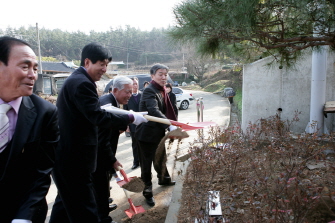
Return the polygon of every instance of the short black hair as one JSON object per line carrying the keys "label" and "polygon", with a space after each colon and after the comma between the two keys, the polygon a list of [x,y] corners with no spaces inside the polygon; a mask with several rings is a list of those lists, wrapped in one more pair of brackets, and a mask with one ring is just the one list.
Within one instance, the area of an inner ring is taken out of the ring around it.
{"label": "short black hair", "polygon": [[140,80],[136,77],[131,77],[130,79],[134,81],[135,79],[138,83],[139,81]]}
{"label": "short black hair", "polygon": [[144,81],[143,86],[147,85],[145,84],[151,84],[147,81]]}
{"label": "short black hair", "polygon": [[97,43],[90,43],[83,48],[81,56],[81,64],[79,65],[84,66],[85,64],[85,60],[86,58],[90,59],[93,64],[94,64],[98,61],[103,61],[107,59],[109,62],[112,61],[112,56],[108,49]]}
{"label": "short black hair", "polygon": [[165,65],[157,63],[157,64],[154,65],[150,70],[150,74],[152,75],[156,74],[156,73],[158,69],[167,69],[165,70],[169,71],[169,68]]}
{"label": "short black hair", "polygon": [[31,48],[31,46],[26,42],[20,39],[15,38],[7,36],[2,36],[4,37],[0,37],[0,61],[4,63],[7,67],[8,63],[9,57],[12,47],[18,45],[25,45]]}
{"label": "short black hair", "polygon": [[172,90],[172,85],[170,83],[166,83],[168,84],[164,85]]}

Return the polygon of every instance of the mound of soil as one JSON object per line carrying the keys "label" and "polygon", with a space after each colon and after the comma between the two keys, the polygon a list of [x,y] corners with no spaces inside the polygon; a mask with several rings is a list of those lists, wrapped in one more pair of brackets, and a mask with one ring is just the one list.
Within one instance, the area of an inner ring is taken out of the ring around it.
{"label": "mound of soil", "polygon": [[127,183],[122,186],[122,188],[123,188],[129,191],[133,192],[138,193],[143,191],[145,187],[144,182],[139,178],[135,176],[136,177],[134,177],[130,180],[131,181]]}

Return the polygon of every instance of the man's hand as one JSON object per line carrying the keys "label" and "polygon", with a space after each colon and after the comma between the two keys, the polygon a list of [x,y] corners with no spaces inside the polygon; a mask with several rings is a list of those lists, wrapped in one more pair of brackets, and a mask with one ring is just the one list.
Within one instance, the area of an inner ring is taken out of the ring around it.
{"label": "man's hand", "polygon": [[138,125],[144,122],[148,122],[148,120],[142,116],[147,114],[147,112],[133,112],[131,113],[134,117],[134,119],[133,124]]}
{"label": "man's hand", "polygon": [[177,126],[170,125],[169,128],[169,130],[170,132],[177,129]]}
{"label": "man's hand", "polygon": [[118,166],[123,167],[121,163],[118,161],[117,161],[113,164],[113,168],[116,170],[118,170]]}

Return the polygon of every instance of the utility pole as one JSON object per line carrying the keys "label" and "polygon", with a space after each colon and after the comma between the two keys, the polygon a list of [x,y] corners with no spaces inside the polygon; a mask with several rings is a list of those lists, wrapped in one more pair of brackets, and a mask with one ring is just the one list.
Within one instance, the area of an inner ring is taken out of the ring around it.
{"label": "utility pole", "polygon": [[[325,133],[323,110],[326,98],[326,88],[327,66],[327,58],[328,54],[327,52],[328,46],[321,46],[319,50],[314,49],[312,53],[312,67],[311,90],[310,113],[310,119],[305,130],[308,133],[318,133],[318,135]],[[320,28],[320,24],[314,24],[314,36],[319,36]],[[320,2],[317,4],[319,8],[325,7],[324,0]]]}
{"label": "utility pole", "polygon": [[37,37],[38,48],[39,60],[39,73],[42,74],[42,69],[41,56],[40,41],[39,32],[38,23],[36,23]]}
{"label": "utility pole", "polygon": [[40,78],[41,80],[39,81],[40,85],[40,89],[37,89],[42,91],[42,94],[44,94],[44,84],[42,70],[43,72],[42,65],[41,56],[40,41],[39,32],[38,23],[36,23],[37,38],[38,50],[39,57],[38,62],[39,60],[38,72],[38,76],[40,75],[39,79]]}
{"label": "utility pole", "polygon": [[129,53],[127,51],[127,71],[128,69],[128,63]]}
{"label": "utility pole", "polygon": [[184,52],[183,55],[183,66],[182,70],[184,70],[185,65],[184,64]]}
{"label": "utility pole", "polygon": [[147,54],[145,54],[146,58],[146,68],[148,66],[147,63]]}

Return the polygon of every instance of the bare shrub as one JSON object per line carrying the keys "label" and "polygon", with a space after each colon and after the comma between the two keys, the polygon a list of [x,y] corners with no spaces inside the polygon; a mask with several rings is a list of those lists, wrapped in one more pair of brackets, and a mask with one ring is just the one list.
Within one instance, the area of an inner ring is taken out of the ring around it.
{"label": "bare shrub", "polygon": [[299,120],[297,111],[295,119],[290,121],[281,121],[279,114],[249,125],[247,131],[242,132],[238,125],[222,130],[218,128],[212,128],[208,138],[201,143],[194,142],[189,149],[191,162],[185,175],[182,202],[178,222],[194,222],[194,219],[208,219],[208,209],[206,205],[209,191],[213,190],[220,191],[223,216],[226,222],[290,222],[294,223],[303,222],[329,222],[335,219],[335,207],[333,197],[335,192],[334,163],[333,150],[334,146],[333,135],[325,135],[320,137],[315,134],[305,134],[295,135],[290,132],[290,127]]}

